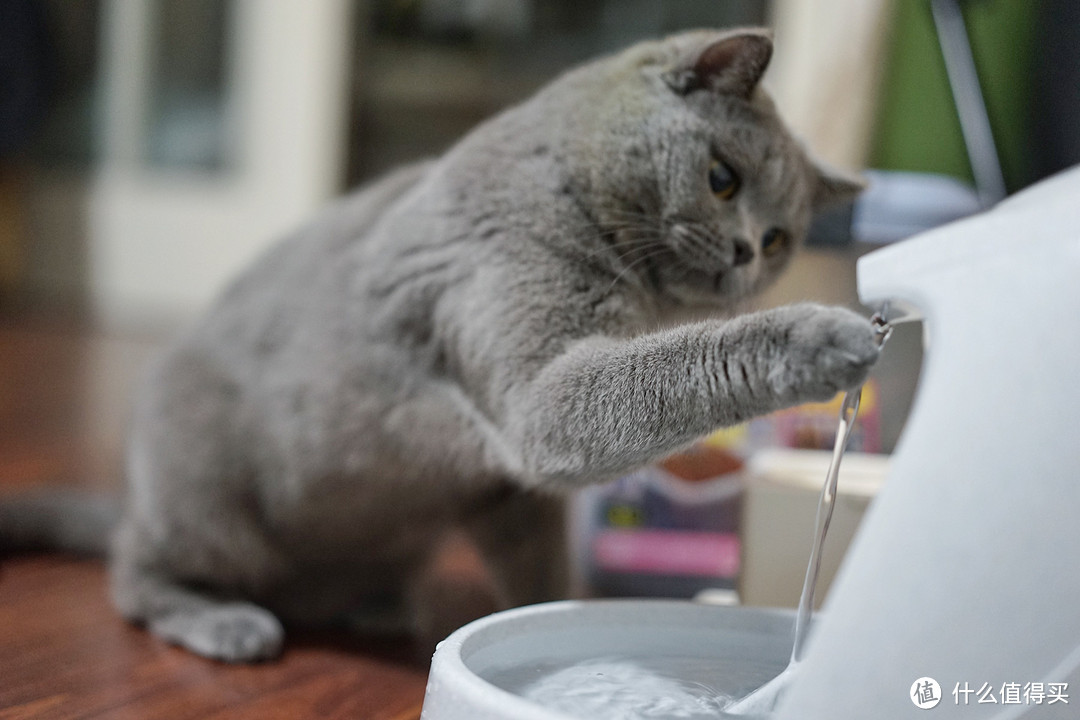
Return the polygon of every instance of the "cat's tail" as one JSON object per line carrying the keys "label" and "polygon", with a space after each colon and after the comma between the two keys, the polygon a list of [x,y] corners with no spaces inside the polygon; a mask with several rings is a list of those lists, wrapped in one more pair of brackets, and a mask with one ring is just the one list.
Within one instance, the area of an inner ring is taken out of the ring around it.
{"label": "cat's tail", "polygon": [[82,490],[50,488],[9,497],[0,498],[0,553],[42,551],[56,551],[88,556],[103,556],[107,554],[113,527],[117,524],[120,516],[121,504],[119,496]]}

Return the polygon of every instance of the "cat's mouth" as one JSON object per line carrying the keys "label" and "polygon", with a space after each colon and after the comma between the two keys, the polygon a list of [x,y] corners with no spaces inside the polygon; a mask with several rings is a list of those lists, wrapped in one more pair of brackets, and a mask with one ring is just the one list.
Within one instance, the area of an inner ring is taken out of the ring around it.
{"label": "cat's mouth", "polygon": [[746,262],[740,262],[738,250],[735,241],[717,236],[699,224],[678,221],[671,224],[668,231],[669,243],[680,267],[682,283],[716,294],[725,294],[737,293],[743,284],[740,277],[747,274],[740,269]]}
{"label": "cat's mouth", "polygon": [[671,296],[679,302],[694,305],[732,299],[743,294],[750,279],[737,261],[734,243],[718,236],[700,223],[683,219],[665,221],[660,232],[642,233],[630,228],[616,229],[607,236],[607,241],[617,252],[619,269],[617,279],[633,279],[643,282],[657,292]]}

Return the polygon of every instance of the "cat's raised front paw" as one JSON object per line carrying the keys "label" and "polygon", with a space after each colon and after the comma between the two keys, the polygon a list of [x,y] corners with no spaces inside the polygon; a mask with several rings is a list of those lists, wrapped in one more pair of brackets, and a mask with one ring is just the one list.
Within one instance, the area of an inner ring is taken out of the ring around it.
{"label": "cat's raised front paw", "polygon": [[806,304],[800,304],[778,309],[784,331],[783,354],[770,373],[770,381],[780,397],[790,403],[828,400],[838,392],[854,388],[864,381],[871,366],[878,358],[879,348],[875,340],[873,328],[869,320],[845,308]]}

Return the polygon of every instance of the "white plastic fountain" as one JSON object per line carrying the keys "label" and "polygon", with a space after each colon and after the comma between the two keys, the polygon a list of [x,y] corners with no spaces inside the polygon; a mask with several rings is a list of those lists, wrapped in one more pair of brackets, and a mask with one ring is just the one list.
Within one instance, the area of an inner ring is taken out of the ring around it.
{"label": "white plastic fountain", "polygon": [[[932,677],[939,685],[933,718],[1080,718],[1080,381],[1080,331],[1072,324],[1080,311],[1080,167],[1032,187],[983,214],[926,233],[863,257],[858,264],[859,295],[866,304],[876,307],[886,300],[923,320],[926,350],[919,390],[887,482],[865,518],[831,590],[802,666],[773,715],[780,720],[831,718],[904,718],[918,716],[916,680]],[[723,717],[716,707],[637,702],[635,715],[619,708],[628,691],[668,693],[669,699],[707,684],[709,693],[739,697],[784,669],[791,646],[791,612],[703,606],[680,602],[630,600],[553,603],[500,613],[464,627],[441,644],[434,657],[422,718],[426,720],[573,720],[558,700],[585,682],[604,689],[611,697],[576,717]],[[554,700],[535,689],[551,676],[569,671],[579,674]]]}

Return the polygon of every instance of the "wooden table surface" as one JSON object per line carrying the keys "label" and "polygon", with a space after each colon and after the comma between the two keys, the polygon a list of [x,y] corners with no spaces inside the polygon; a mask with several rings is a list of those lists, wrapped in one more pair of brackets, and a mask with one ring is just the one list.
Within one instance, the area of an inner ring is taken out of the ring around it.
{"label": "wooden table surface", "polygon": [[[31,718],[291,718],[354,718],[376,720],[413,720],[419,716],[427,669],[413,659],[415,654],[405,641],[365,640],[342,633],[289,632],[285,653],[278,661],[252,666],[232,666],[205,660],[165,644],[120,619],[108,604],[105,568],[101,561],[43,555],[0,558],[0,720]],[[131,392],[141,369],[160,343],[153,338],[108,337],[73,323],[54,320],[0,317],[0,495],[40,485],[65,484],[105,489],[119,487],[120,457]]]}

